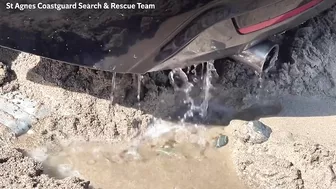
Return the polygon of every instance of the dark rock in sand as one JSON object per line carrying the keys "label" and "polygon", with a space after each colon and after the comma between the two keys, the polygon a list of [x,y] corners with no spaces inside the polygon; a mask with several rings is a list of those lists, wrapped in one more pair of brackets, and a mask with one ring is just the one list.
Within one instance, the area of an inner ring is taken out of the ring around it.
{"label": "dark rock in sand", "polygon": [[272,129],[261,122],[259,121],[250,121],[243,124],[238,125],[236,130],[235,132],[236,136],[244,142],[244,143],[259,144],[266,142],[269,138],[272,132]]}
{"label": "dark rock in sand", "polygon": [[221,135],[218,137],[217,138],[215,145],[216,148],[220,148],[228,144],[228,136],[224,135]]}

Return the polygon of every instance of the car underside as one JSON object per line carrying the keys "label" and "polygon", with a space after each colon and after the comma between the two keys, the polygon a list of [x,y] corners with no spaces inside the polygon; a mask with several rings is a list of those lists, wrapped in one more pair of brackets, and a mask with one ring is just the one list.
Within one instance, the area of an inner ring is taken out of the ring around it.
{"label": "car underside", "polygon": [[59,0],[52,3],[40,3],[35,0],[31,0],[24,3],[7,3],[0,7],[0,46],[34,54],[63,62],[96,69],[121,73],[143,73],[185,67],[211,60],[229,57],[237,61],[247,64],[257,71],[261,72],[266,68],[271,57],[276,55],[279,49],[278,45],[264,40],[271,36],[284,31],[302,23],[332,6],[336,0],[203,0],[183,0],[131,1],[121,0],[106,4],[96,1],[84,2],[78,2],[71,0]]}

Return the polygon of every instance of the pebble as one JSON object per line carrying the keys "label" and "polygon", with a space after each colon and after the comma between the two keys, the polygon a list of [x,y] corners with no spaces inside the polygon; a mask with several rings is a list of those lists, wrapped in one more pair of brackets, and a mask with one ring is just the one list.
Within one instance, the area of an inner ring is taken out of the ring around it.
{"label": "pebble", "polygon": [[224,135],[219,135],[221,136],[217,137],[215,146],[216,148],[220,148],[228,144],[228,136]]}
{"label": "pebble", "polygon": [[261,122],[259,121],[249,121],[246,126],[247,126],[249,138],[249,142],[250,142],[254,144],[260,144],[267,141],[269,138],[272,132],[272,129]]}
{"label": "pebble", "polygon": [[234,120],[230,122],[230,126],[231,126],[235,127],[234,136],[239,139],[244,143],[256,144],[260,144],[265,142],[270,138],[272,131],[272,129],[261,122],[256,120],[254,121],[246,121]]}

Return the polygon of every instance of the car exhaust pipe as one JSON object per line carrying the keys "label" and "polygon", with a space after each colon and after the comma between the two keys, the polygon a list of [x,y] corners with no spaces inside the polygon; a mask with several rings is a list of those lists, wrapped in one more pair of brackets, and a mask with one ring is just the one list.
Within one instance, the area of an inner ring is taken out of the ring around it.
{"label": "car exhaust pipe", "polygon": [[231,58],[238,62],[241,62],[253,68],[256,72],[260,74],[269,71],[267,70],[273,66],[274,66],[275,62],[277,59],[279,51],[279,45],[274,43],[270,41],[264,41],[245,50],[238,54],[231,56]]}

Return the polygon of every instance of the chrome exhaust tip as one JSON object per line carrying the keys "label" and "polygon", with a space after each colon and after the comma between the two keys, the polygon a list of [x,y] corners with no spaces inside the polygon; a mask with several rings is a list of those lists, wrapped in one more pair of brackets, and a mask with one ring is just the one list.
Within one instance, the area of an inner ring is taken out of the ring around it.
{"label": "chrome exhaust tip", "polygon": [[264,41],[245,50],[238,54],[231,56],[231,58],[238,62],[240,62],[245,64],[253,68],[256,72],[260,73],[267,72],[269,68],[273,67],[278,56],[279,52],[279,45],[274,43],[270,41]]}

